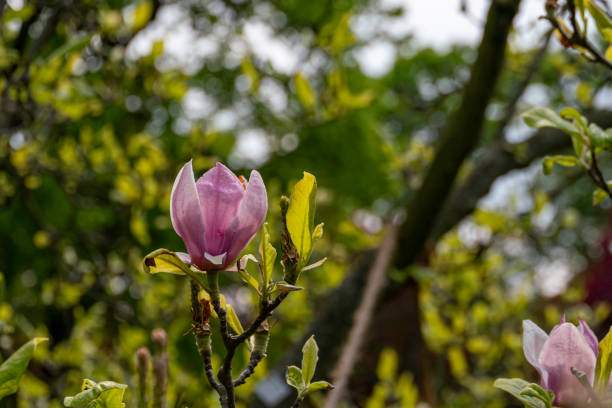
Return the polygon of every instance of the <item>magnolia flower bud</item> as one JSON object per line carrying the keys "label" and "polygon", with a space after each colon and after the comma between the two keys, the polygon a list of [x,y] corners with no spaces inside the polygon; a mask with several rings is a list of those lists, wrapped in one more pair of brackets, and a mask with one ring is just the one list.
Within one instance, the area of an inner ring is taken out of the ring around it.
{"label": "magnolia flower bud", "polygon": [[566,323],[564,318],[548,335],[534,323],[529,320],[523,321],[523,347],[525,356],[531,365],[535,367],[541,377],[542,387],[553,391],[556,397],[554,402],[556,406],[566,407],[585,406],[589,396],[584,387],[572,372],[572,367],[585,373],[589,382],[593,384],[597,352],[597,338],[585,322],[581,319],[578,327],[570,323]]}
{"label": "magnolia flower bud", "polygon": [[230,170],[220,163],[202,175],[196,183],[191,161],[183,166],[176,179],[171,193],[170,208],[172,224],[176,232],[183,240],[188,252],[188,257],[179,255],[183,259],[187,259],[201,270],[219,270],[227,268],[248,244],[263,224],[267,211],[267,195],[264,183],[259,173],[253,169],[247,182],[243,177],[239,178]]}

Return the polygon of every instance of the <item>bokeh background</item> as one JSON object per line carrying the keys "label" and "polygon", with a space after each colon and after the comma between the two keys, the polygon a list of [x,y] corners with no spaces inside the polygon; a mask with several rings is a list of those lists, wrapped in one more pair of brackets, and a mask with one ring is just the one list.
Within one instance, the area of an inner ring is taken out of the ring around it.
{"label": "bokeh background", "polygon": [[[183,251],[183,243],[172,229],[168,209],[172,183],[180,167],[192,158],[197,176],[220,161],[244,176],[257,167],[268,187],[272,241],[279,244],[279,200],[307,170],[318,178],[317,221],[326,223],[324,239],[317,245],[312,259],[329,258],[323,266],[303,274],[299,284],[307,289],[291,294],[275,314],[268,357],[237,395],[240,406],[282,406],[290,390],[282,385],[283,366],[297,363],[304,337],[315,334],[321,350],[316,378],[329,379],[352,319],[372,257],[391,219],[410,219],[409,206],[424,179],[447,121],[460,103],[491,3],[483,0],[282,0],[278,1],[14,0],[0,3],[0,354],[5,358],[32,336],[50,337],[28,369],[18,394],[0,401],[6,407],[60,407],[64,396],[78,393],[82,378],[128,383],[127,405],[136,405],[135,349],[150,345],[150,330],[160,326],[168,331],[170,364],[169,407],[216,407],[215,396],[205,379],[190,329],[188,282],[179,276],[148,276],[139,269],[143,255],[159,247]],[[607,72],[561,47],[538,17],[544,13],[544,0],[524,0],[507,42],[502,72],[488,105],[478,145],[463,164],[421,254],[409,266],[393,263],[342,404],[347,407],[500,407],[514,404],[491,385],[496,377],[538,378],[522,356],[521,319],[530,318],[548,331],[565,314],[569,321],[585,317],[600,336],[608,331],[612,298],[610,201],[594,207],[590,180],[580,170],[555,167],[551,176],[542,175],[540,157],[570,148],[569,137],[528,129],[517,115],[532,106],[573,107],[609,123],[612,93]],[[223,277],[223,291],[245,323],[252,317],[254,298],[230,272]],[[321,406],[324,393],[305,401],[306,406]],[[246,364],[247,350],[240,350],[236,367]]]}

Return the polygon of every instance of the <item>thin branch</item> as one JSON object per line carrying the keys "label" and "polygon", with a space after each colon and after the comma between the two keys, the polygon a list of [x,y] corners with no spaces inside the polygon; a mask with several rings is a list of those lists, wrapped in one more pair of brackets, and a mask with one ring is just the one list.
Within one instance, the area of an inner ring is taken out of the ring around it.
{"label": "thin branch", "polygon": [[592,163],[589,169],[588,173],[589,175],[597,186],[606,192],[606,193],[612,200],[612,192],[606,181],[600,168],[598,164],[597,154],[596,154],[595,150],[592,146],[590,152],[591,150]]}
{"label": "thin branch", "polygon": [[288,291],[280,294],[271,302],[265,303],[261,309],[259,314],[251,324],[247,330],[237,336],[232,336],[232,342],[237,345],[241,343],[248,338],[253,335],[260,326],[272,313],[288,295]]}
{"label": "thin branch", "polygon": [[369,272],[364,293],[360,304],[354,315],[354,324],[348,336],[348,340],[344,347],[333,373],[333,381],[335,388],[330,392],[323,408],[336,408],[347,386],[352,371],[360,356],[360,352],[366,338],[367,330],[370,325],[380,293],[384,287],[386,274],[389,267],[396,247],[398,227],[391,223],[376,256],[375,260]]}
{"label": "thin branch", "polygon": [[599,63],[612,70],[612,62],[607,59],[586,37],[581,31],[577,23],[575,5],[573,0],[568,0],[567,4],[570,15],[570,20],[572,25],[573,31],[572,33],[568,33],[558,20],[554,14],[555,7],[549,7],[548,13],[546,17],[542,17],[550,22],[553,27],[559,32],[563,40],[562,42],[564,46],[578,46],[583,48],[591,54],[591,59],[583,53],[584,56],[591,61]]}
{"label": "thin branch", "polygon": [[233,386],[236,387],[241,385],[245,383],[247,378],[253,374],[256,367],[263,358],[265,356],[259,355],[255,353],[251,353],[250,359],[248,364],[246,368],[242,371],[237,379],[233,381]]}

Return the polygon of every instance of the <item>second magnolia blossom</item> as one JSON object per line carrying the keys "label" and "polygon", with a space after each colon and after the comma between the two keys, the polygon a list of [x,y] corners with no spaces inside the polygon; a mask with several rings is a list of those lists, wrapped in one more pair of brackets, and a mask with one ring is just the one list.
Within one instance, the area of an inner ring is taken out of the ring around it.
{"label": "second magnolia blossom", "polygon": [[237,257],[263,225],[268,210],[267,193],[261,176],[256,170],[252,171],[248,181],[243,178],[239,178],[230,170],[220,163],[205,173],[196,181],[194,175],[191,160],[180,171],[174,183],[170,201],[170,211],[172,224],[176,232],[184,241],[188,254],[176,253],[182,260],[192,264],[203,270],[215,270],[227,268]]}
{"label": "second magnolia blossom", "polygon": [[585,373],[592,386],[593,383],[598,350],[598,341],[595,335],[584,320],[580,319],[578,326],[566,322],[565,318],[547,334],[530,320],[523,320],[523,348],[526,359],[540,374],[542,387],[553,391],[556,397],[554,404],[563,407],[573,407],[584,406],[589,396],[587,391],[572,372],[572,367]]}

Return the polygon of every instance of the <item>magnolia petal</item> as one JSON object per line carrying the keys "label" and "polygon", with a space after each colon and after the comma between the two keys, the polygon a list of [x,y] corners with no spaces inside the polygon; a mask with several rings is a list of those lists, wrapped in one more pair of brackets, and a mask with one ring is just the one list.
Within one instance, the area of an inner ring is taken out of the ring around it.
{"label": "magnolia petal", "polygon": [[202,213],[193,172],[191,159],[182,168],[176,178],[173,187],[170,200],[170,212],[172,224],[176,232],[183,240],[193,263],[200,264],[204,254],[205,245],[204,236],[205,233],[204,220]]}
{"label": "magnolia petal", "polygon": [[225,233],[232,223],[237,213],[242,200],[245,195],[245,191],[244,187],[234,173],[221,163],[217,163],[216,166],[205,173],[198,180],[196,184],[203,215],[204,223],[206,225],[205,240],[207,252],[212,255],[219,255],[225,252],[223,246]]}
{"label": "magnolia petal", "polygon": [[598,340],[596,336],[585,321],[579,316],[579,325],[578,329],[583,336],[587,343],[591,348],[597,357],[598,351]]}
{"label": "magnolia petal", "polygon": [[182,252],[174,252],[174,253],[183,263],[192,265],[193,263],[189,254]]}
{"label": "magnolia petal", "polygon": [[538,359],[541,367],[548,375],[548,387],[556,394],[555,405],[568,406],[584,406],[589,396],[584,388],[570,370],[571,366],[585,373],[590,383],[593,382],[596,360],[595,354],[577,327],[570,323],[563,323],[553,330],[541,351]]}
{"label": "magnolia petal", "polygon": [[223,253],[219,255],[212,255],[207,252],[206,251],[204,257],[214,265],[223,265],[224,261],[226,257],[227,253]]}
{"label": "magnolia petal", "polygon": [[530,320],[523,320],[522,327],[523,325],[523,348],[524,354],[527,360],[532,366],[540,371],[539,356],[543,347],[549,336],[539,327],[535,323]]}
{"label": "magnolia petal", "polygon": [[232,262],[248,244],[264,223],[268,208],[267,192],[260,174],[254,169],[250,175],[249,181],[247,185],[245,196],[240,204],[236,218],[225,237],[224,247],[228,252],[227,262]]}

